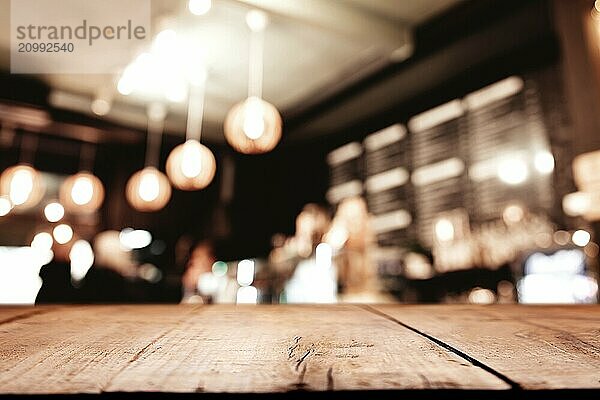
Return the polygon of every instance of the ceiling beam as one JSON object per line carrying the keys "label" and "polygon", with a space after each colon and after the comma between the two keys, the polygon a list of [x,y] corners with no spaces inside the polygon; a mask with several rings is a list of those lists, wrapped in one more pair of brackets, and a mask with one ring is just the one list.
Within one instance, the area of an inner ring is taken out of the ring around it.
{"label": "ceiling beam", "polygon": [[296,0],[292,1],[270,0],[232,0],[248,7],[262,10],[272,15],[291,19],[297,22],[336,34],[346,39],[354,40],[359,43],[363,43],[370,47],[375,48],[389,57],[390,61],[395,62],[402,61],[410,56],[413,48],[410,30],[406,24],[392,21],[374,14],[365,13],[351,4],[343,1],[319,0]]}

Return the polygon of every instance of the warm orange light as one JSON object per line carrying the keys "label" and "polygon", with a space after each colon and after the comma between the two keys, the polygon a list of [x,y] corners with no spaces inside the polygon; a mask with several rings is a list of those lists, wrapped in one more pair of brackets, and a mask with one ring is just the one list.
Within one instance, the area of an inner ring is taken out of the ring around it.
{"label": "warm orange light", "polygon": [[37,205],[44,195],[45,189],[45,184],[39,172],[29,165],[23,164],[19,164],[5,170],[0,177],[0,192],[6,194],[12,205],[17,209],[26,209]]}
{"label": "warm orange light", "polygon": [[60,201],[69,212],[74,213],[90,213],[95,211],[102,205],[104,198],[104,188],[102,182],[95,176],[88,172],[80,172],[67,178],[60,187]]}
{"label": "warm orange light", "polygon": [[282,119],[277,109],[271,104],[257,97],[250,97],[245,100],[235,105],[229,112],[226,118],[224,128],[225,136],[228,142],[233,148],[242,153],[249,154],[256,154],[269,152],[277,145],[281,138],[282,128]]}
{"label": "warm orange light", "polygon": [[127,184],[126,189],[126,197],[131,206],[139,211],[148,212],[160,210],[167,204],[171,196],[171,189],[167,177],[162,173],[153,167],[147,167],[132,175]]}
{"label": "warm orange light", "polygon": [[209,185],[214,177],[216,169],[216,162],[213,153],[205,146],[196,140],[187,140],[186,142],[174,148],[167,159],[166,168],[167,175],[175,187],[182,190],[197,190],[202,189]]}
{"label": "warm orange light", "polygon": [[581,154],[575,157],[572,163],[572,168],[574,180],[576,185],[579,190],[592,192],[593,191],[600,191],[600,178],[597,173],[600,167],[600,150]]}

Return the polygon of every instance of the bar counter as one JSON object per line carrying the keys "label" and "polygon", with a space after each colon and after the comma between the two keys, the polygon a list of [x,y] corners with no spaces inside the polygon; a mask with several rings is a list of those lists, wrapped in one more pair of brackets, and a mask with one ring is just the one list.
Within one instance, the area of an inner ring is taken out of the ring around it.
{"label": "bar counter", "polygon": [[239,306],[227,305],[96,305],[21,307],[0,307],[0,394],[84,394],[108,396],[126,396],[133,392],[150,396],[191,393],[212,396],[262,394],[268,397],[287,395],[325,397],[364,394],[395,397],[407,393],[411,399],[434,394],[436,398],[453,397],[459,390],[462,398],[513,398],[524,393],[539,398],[600,398],[600,306],[350,305]]}

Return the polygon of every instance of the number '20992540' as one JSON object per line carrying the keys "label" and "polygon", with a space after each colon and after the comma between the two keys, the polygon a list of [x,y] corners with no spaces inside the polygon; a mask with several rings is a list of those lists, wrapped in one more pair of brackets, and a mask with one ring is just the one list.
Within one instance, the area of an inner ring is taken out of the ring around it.
{"label": "number '20992540'", "polygon": [[18,53],[31,52],[58,53],[60,52],[71,53],[74,51],[74,43],[47,42],[43,42],[39,43],[35,42],[32,43],[28,42],[19,42],[18,45]]}

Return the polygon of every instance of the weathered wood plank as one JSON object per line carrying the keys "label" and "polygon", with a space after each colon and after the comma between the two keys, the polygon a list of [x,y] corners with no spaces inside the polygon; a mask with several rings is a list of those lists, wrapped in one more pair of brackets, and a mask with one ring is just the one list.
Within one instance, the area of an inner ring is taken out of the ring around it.
{"label": "weathered wood plank", "polygon": [[0,340],[0,393],[63,393],[116,391],[207,392],[283,392],[296,389],[321,390],[451,388],[506,389],[508,384],[417,334],[393,322],[355,306],[194,306],[78,306],[31,317],[3,325]]}
{"label": "weathered wood plank", "polygon": [[12,321],[26,318],[30,316],[46,312],[57,307],[54,306],[42,306],[34,308],[30,306],[0,306],[0,324],[12,322]]}
{"label": "weathered wood plank", "polygon": [[0,393],[98,393],[122,369],[152,342],[169,331],[196,308],[192,307],[180,308],[175,314],[170,306],[76,306],[58,308],[46,313],[35,315],[0,326]]}
{"label": "weathered wood plank", "polygon": [[148,377],[152,377],[151,390],[182,392],[197,390],[212,392],[230,391],[237,392],[276,392],[296,389],[327,390],[438,388],[508,388],[505,383],[411,332],[353,306],[291,306],[235,307],[207,307],[203,312],[189,319],[175,331],[156,342],[149,353],[130,365],[112,383],[108,390],[135,391],[147,386]]}
{"label": "weathered wood plank", "polygon": [[600,308],[596,306],[573,307],[565,306],[458,306],[393,306],[381,305],[372,308],[403,323],[459,349],[527,389],[600,388]]}

